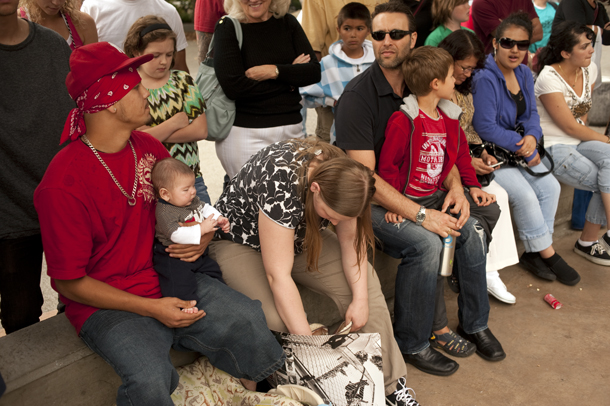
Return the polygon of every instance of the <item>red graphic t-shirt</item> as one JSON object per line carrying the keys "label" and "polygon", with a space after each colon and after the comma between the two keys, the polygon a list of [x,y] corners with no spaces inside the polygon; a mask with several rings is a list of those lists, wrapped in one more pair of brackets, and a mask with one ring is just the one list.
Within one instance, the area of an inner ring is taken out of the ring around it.
{"label": "red graphic t-shirt", "polygon": [[[116,288],[142,297],[157,298],[161,297],[157,273],[153,269],[152,256],[155,222],[155,200],[150,175],[154,162],[170,156],[165,147],[150,135],[134,131],[130,137],[137,156],[137,165],[129,144],[122,150],[114,154],[99,153],[125,191],[131,196],[135,176],[137,177],[136,204],[132,207],[114,182],[110,175],[93,153],[80,139],[72,142],[54,157],[34,195],[34,203],[38,213],[49,276],[53,279],[67,280],[76,279],[86,276],[102,281]],[[60,297],[66,308],[66,315],[78,333],[88,317],[99,309]]]}
{"label": "red graphic t-shirt", "polygon": [[443,167],[447,142],[447,138],[446,129],[443,117],[439,114],[439,119],[434,119],[425,114],[422,110],[419,110],[419,118],[421,119],[423,130],[421,138],[421,145],[412,145],[413,149],[420,151],[418,159],[412,166],[412,173],[407,187],[406,194],[413,196],[424,196],[429,195],[438,190],[440,177]]}

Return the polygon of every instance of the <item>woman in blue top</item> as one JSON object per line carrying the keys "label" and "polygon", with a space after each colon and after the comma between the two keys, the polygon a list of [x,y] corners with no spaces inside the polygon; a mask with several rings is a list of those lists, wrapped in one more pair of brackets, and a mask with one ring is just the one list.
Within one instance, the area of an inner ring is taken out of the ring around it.
{"label": "woman in blue top", "polygon": [[[485,67],[473,79],[473,100],[475,111],[473,119],[474,128],[481,138],[513,152],[525,159],[531,171],[538,173],[546,172],[547,168],[541,162],[536,146],[542,135],[535,99],[533,78],[530,69],[521,64],[530,44],[532,25],[526,13],[514,13],[502,21],[493,40],[493,54],[488,56]],[[558,203],[560,188],[558,181],[550,174],[543,176],[533,176],[521,167],[505,166],[495,172],[495,179],[508,193],[514,219],[526,252],[520,257],[520,264],[535,275],[548,280],[557,280],[568,285],[574,285],[580,281],[580,275],[556,253],[552,246],[552,238],[554,219]],[[517,131],[517,127],[523,127],[523,136]]]}

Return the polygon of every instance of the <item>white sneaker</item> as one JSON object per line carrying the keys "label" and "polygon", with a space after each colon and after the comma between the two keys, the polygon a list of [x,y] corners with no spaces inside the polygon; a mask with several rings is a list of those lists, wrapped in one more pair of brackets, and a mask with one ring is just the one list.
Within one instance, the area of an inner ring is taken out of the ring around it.
{"label": "white sneaker", "polygon": [[486,277],[487,281],[487,288],[488,294],[492,295],[497,299],[505,303],[510,304],[516,304],[516,299],[514,295],[507,291],[507,288],[500,278],[499,274],[496,272],[494,273],[488,273]]}

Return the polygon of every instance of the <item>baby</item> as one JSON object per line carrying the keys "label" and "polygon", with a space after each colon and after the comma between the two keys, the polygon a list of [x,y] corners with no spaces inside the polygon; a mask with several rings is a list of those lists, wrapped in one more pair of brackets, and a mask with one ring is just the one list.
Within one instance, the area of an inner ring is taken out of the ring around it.
{"label": "baby", "polygon": [[[187,262],[170,256],[164,249],[171,244],[200,244],[201,235],[215,231],[220,228],[225,232],[229,232],[230,228],[228,220],[212,206],[206,203],[202,203],[196,194],[195,183],[195,175],[187,165],[173,158],[166,158],[156,163],[153,168],[151,176],[155,192],[158,198],[156,209],[156,239],[153,252],[154,269],[158,272],[161,291],[164,297],[176,297],[183,300],[198,300],[196,293],[197,285],[194,272],[203,273],[224,283],[221,271],[217,263],[207,255],[207,248],[202,256],[193,262]],[[199,310],[195,307],[182,309],[188,313],[195,313]]]}

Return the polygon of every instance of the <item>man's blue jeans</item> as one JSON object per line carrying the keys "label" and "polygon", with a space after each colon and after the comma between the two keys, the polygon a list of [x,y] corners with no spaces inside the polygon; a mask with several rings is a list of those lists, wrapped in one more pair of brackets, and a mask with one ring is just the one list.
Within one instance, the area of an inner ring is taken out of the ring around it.
{"label": "man's blue jeans", "polygon": [[156,319],[129,312],[112,310],[98,310],[83,325],[80,335],[85,343],[111,365],[122,380],[117,396],[117,406],[137,405],[174,406],[170,396],[178,384],[178,375],[171,362],[169,354],[170,347],[180,351],[195,351],[207,356],[214,366],[238,378],[261,381],[281,366],[284,360],[283,350],[269,330],[259,301],[252,300],[215,279],[203,274],[196,274],[199,300],[197,307],[206,311],[206,316],[186,328],[170,329]]}
{"label": "man's blue jeans", "polygon": [[[435,305],[435,292],[442,248],[441,237],[412,222],[407,220],[399,224],[388,224],[383,217],[388,210],[373,204],[372,209],[373,225],[375,236],[381,240],[383,252],[395,258],[401,259],[396,279],[395,292],[395,319],[394,334],[402,353],[412,354],[420,352],[428,347],[432,328]],[[458,297],[458,315],[460,324],[466,333],[472,334],[487,329],[489,309],[486,281],[486,250],[485,231],[471,216],[460,231],[461,235],[457,238],[455,255],[457,275],[460,281],[461,292]]]}

